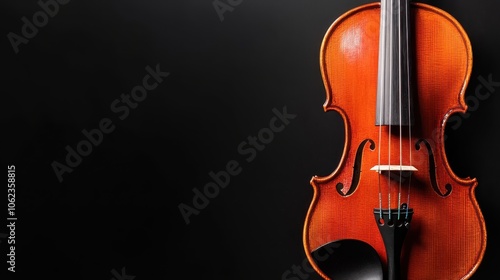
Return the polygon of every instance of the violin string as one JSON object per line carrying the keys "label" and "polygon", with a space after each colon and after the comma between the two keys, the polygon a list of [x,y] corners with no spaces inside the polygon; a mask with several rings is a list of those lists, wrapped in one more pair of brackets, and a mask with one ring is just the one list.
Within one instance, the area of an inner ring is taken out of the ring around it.
{"label": "violin string", "polygon": [[[391,139],[392,117],[392,100],[393,80],[393,60],[394,60],[393,56],[394,50],[391,48],[389,59],[390,63],[389,64],[389,78],[390,82],[389,83],[391,91],[389,95],[389,107],[388,138],[388,165],[389,169],[388,186],[388,209],[389,219],[391,219],[391,182],[390,178],[391,170]],[[394,43],[393,28],[393,17],[394,12],[393,8],[394,6],[392,0],[389,7],[390,22],[389,27],[389,34],[391,45]]]}
{"label": "violin string", "polygon": [[378,189],[379,193],[378,194],[380,219],[382,219],[382,201],[381,178],[381,171],[380,167],[381,163],[381,157],[382,135],[382,126],[383,122],[382,117],[382,113],[384,109],[385,92],[387,87],[386,79],[386,75],[381,74],[385,71],[387,66],[386,61],[386,54],[385,50],[387,37],[386,34],[387,19],[386,12],[386,7],[387,5],[386,0],[381,0],[381,17],[380,40],[381,42],[380,47],[381,49],[379,59],[379,72],[382,77],[379,77],[378,92],[380,97],[379,102],[379,120],[378,145]]}
{"label": "violin string", "polygon": [[[409,143],[409,163],[412,167],[412,133],[411,110],[411,97],[410,92],[411,94],[410,65],[410,51],[409,46],[410,48],[409,37],[410,31],[409,27],[410,13],[410,7],[408,1],[409,0],[405,0],[405,12],[406,18],[405,23],[407,32],[406,33],[406,51],[407,73],[407,85],[408,107],[408,131],[409,137],[408,135]],[[406,215],[406,219],[408,218],[410,205],[410,196],[411,186],[412,172],[409,173],[407,200]]]}
{"label": "violin string", "polygon": [[398,77],[399,105],[399,159],[400,163],[399,178],[398,201],[398,220],[400,219],[401,209],[400,210],[401,200],[401,194],[402,176],[403,172],[402,167],[403,163],[402,162],[402,107],[402,50],[401,43],[402,39],[401,20],[401,15],[402,9],[399,1],[397,13],[398,15],[398,63],[399,70]]}

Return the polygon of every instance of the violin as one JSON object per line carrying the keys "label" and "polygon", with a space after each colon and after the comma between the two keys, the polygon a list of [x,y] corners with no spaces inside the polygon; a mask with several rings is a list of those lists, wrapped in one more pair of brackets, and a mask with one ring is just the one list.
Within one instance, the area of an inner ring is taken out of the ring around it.
{"label": "violin", "polygon": [[470,40],[460,23],[445,11],[427,4],[410,2],[410,0],[384,0],[356,7],[337,18],[325,34],[320,51],[320,68],[326,92],[325,111],[335,111],[342,117],[345,129],[344,149],[339,165],[332,173],[324,177],[313,176],[310,183],[313,188],[313,197],[306,216],[303,231],[303,245],[310,264],[322,278],[335,280],[350,279],[407,279],[411,280],[440,279],[469,279],[480,265],[485,251],[487,236],[485,222],[475,196],[477,178],[460,178],[451,170],[445,151],[445,126],[451,115],[466,112],[467,106],[464,97],[471,73],[473,60]]}

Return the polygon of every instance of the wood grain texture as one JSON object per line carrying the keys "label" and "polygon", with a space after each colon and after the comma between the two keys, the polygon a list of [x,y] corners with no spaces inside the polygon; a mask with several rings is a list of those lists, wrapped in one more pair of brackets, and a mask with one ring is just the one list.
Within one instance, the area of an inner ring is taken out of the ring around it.
{"label": "wood grain texture", "polygon": [[[379,206],[379,179],[384,208],[397,207],[399,183],[369,169],[379,163],[379,148],[381,164],[400,164],[400,150],[404,156],[402,164],[415,166],[418,170],[411,176],[410,198],[409,205],[415,212],[402,254],[402,269],[406,279],[414,280],[431,279],[467,279],[474,273],[481,261],[486,247],[486,230],[484,220],[474,193],[477,183],[474,178],[460,178],[454,174],[448,163],[444,147],[445,122],[452,114],[466,111],[464,95],[472,69],[472,48],[466,33],[456,20],[447,13],[429,5],[417,3],[412,4],[412,22],[414,26],[415,70],[415,120],[411,140],[406,129],[401,139],[399,129],[382,127],[382,137],[379,143],[379,128],[375,123],[379,37],[380,3],[372,3],[353,9],[336,20],[325,35],[320,54],[320,64],[326,91],[325,111],[334,110],[341,115],[345,123],[345,144],[343,156],[337,169],[326,177],[313,177],[310,183],[315,191],[304,225],[303,241],[307,256],[319,274],[328,279],[315,265],[311,255],[313,250],[329,241],[352,238],[367,242],[375,248],[385,265],[386,255],[383,242],[373,216],[373,209]],[[347,196],[340,195],[336,188],[337,184],[342,183],[344,194],[351,188],[357,149],[365,139],[371,139],[376,147],[371,150],[370,143],[364,146],[358,185],[355,191]],[[409,179],[403,182],[402,197],[406,203]],[[416,145],[423,138],[432,149],[433,158],[429,158],[429,152],[423,143]],[[438,190],[433,189],[431,182],[433,164]],[[447,183],[451,185],[451,194],[445,195]],[[391,193],[391,201],[389,206],[387,193]]]}

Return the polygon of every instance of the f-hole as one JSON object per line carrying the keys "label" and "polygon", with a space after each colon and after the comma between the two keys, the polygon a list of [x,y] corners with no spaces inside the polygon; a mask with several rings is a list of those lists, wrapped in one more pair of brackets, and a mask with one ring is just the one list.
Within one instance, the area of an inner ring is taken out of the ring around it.
{"label": "f-hole", "polygon": [[420,150],[421,146],[421,143],[424,143],[427,149],[429,157],[429,171],[431,184],[433,189],[439,196],[444,197],[448,196],[451,192],[452,191],[452,187],[450,183],[445,184],[446,193],[442,193],[438,185],[436,177],[436,171],[434,155],[431,146],[428,141],[424,139],[420,139],[415,145],[416,146],[416,150]]}
{"label": "f-hole", "polygon": [[359,184],[361,170],[361,166],[363,154],[364,147],[366,146],[368,142],[370,143],[370,147],[369,147],[372,152],[375,148],[375,144],[374,141],[370,139],[365,139],[367,140],[362,141],[358,147],[357,150],[354,164],[353,168],[354,170],[351,185],[348,191],[345,194],[342,190],[344,189],[344,184],[342,183],[337,183],[336,188],[338,193],[342,196],[348,196],[352,194],[357,188]]}

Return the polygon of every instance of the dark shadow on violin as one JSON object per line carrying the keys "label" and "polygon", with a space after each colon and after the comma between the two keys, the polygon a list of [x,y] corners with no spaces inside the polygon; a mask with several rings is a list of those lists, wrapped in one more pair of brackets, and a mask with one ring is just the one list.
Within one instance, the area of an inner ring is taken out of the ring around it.
{"label": "dark shadow on violin", "polygon": [[381,261],[377,253],[373,247],[363,241],[351,239],[332,241],[320,247],[311,253],[317,265],[325,275],[334,280],[383,280],[383,270]]}

